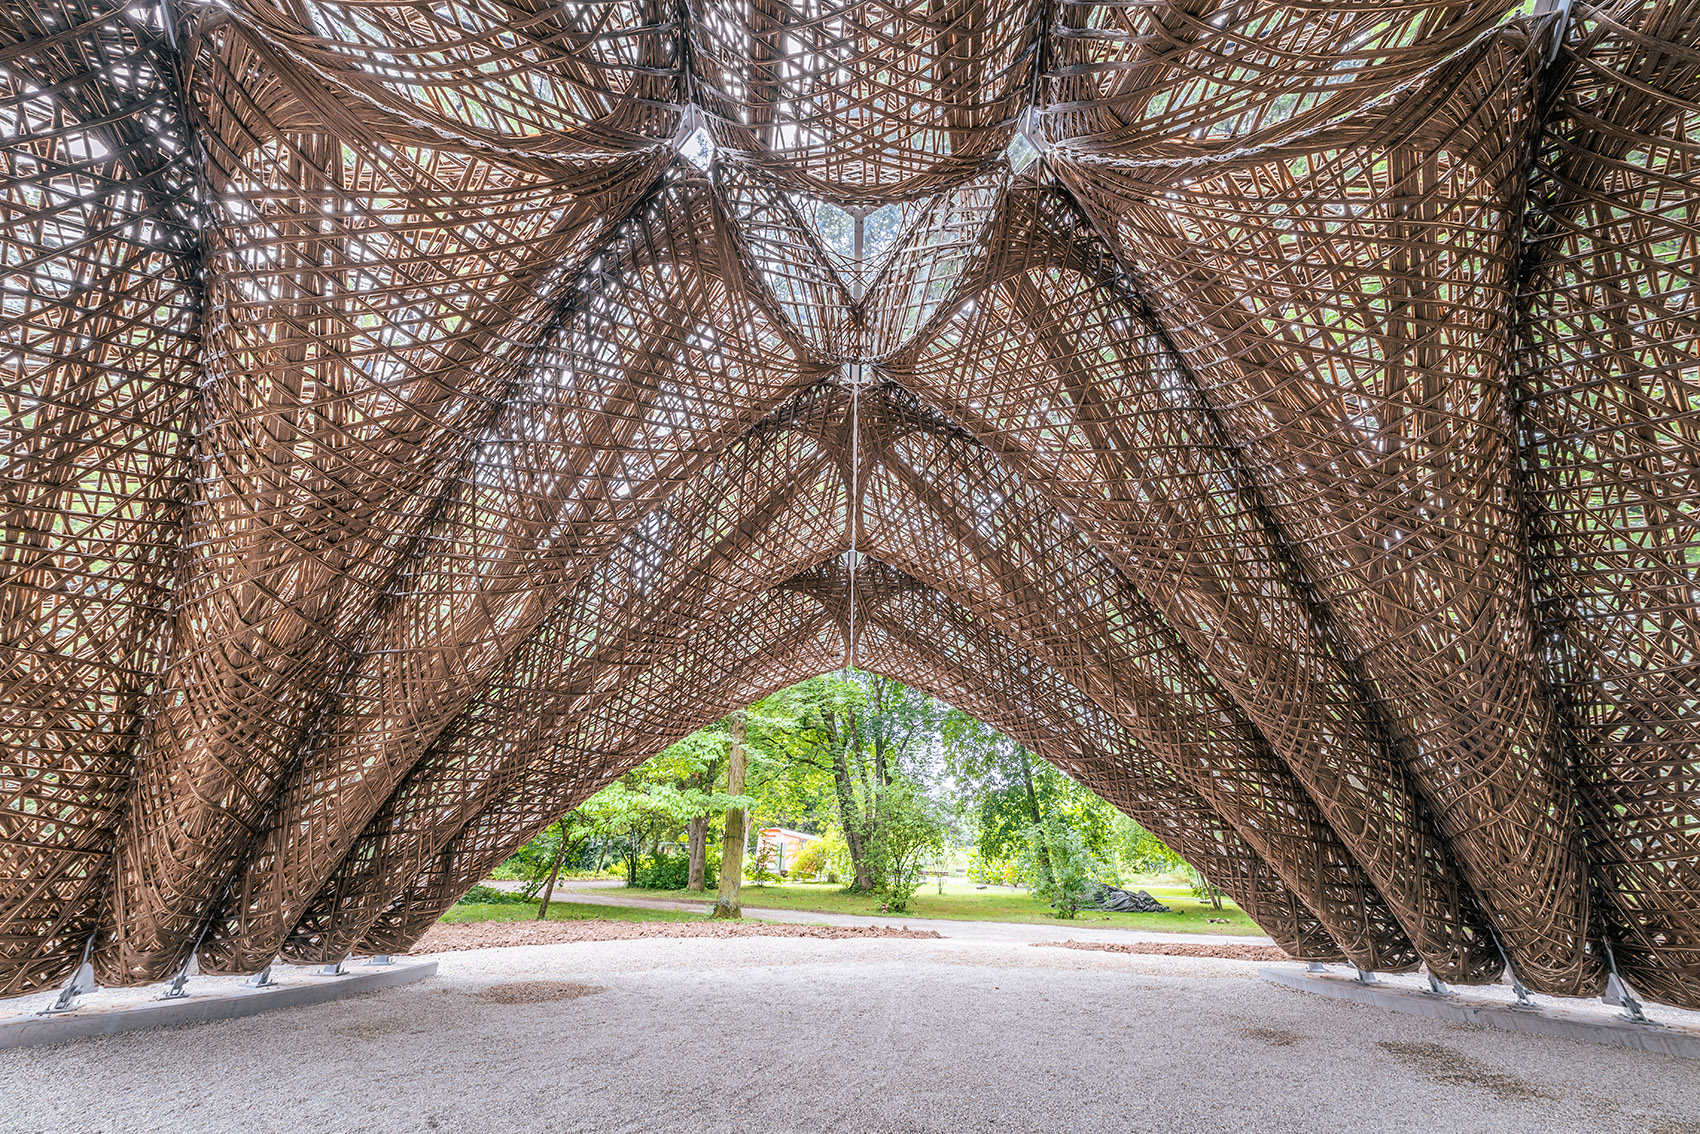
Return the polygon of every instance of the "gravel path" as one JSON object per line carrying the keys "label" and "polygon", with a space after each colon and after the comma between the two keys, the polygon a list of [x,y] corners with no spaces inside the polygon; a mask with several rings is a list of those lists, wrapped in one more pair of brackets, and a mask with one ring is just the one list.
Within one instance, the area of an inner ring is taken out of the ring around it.
{"label": "gravel path", "polygon": [[1683,1134],[1700,1129],[1700,1077],[1694,1063],[1638,1052],[1470,1028],[1314,997],[1259,981],[1252,963],[1033,947],[1020,941],[787,939],[744,937],[595,942],[444,953],[437,979],[313,1008],[176,1030],[109,1037],[0,1056],[0,1131],[505,1131],[1272,1131],[1497,1131]]}

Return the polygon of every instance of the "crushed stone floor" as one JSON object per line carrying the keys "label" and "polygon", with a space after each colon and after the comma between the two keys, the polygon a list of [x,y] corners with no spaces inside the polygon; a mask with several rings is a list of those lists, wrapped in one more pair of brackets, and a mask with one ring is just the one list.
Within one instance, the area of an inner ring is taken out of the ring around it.
{"label": "crushed stone floor", "polygon": [[1686,1134],[1700,1130],[1700,1064],[1636,1051],[1484,1030],[1308,996],[1258,979],[1254,962],[1033,947],[1030,941],[781,938],[761,936],[581,942],[443,953],[437,978],[336,1003],[166,1031],[135,1033],[0,1054],[0,1131],[340,1131],[1497,1131]]}

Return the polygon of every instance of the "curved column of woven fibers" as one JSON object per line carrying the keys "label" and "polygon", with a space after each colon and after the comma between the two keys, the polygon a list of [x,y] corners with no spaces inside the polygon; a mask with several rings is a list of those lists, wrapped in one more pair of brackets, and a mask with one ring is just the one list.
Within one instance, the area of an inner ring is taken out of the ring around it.
{"label": "curved column of woven fibers", "polygon": [[[529,787],[520,787],[478,819],[457,840],[465,851],[477,847],[477,854],[446,855],[411,888],[409,901],[395,904],[362,947],[404,950],[467,888],[573,802],[590,794],[616,772],[606,772],[597,782],[585,783],[577,775],[584,754],[583,739],[560,750],[555,770],[533,768]],[[682,733],[770,690],[809,676],[810,658],[784,648],[759,650],[745,654],[736,670],[749,672],[742,686],[704,674],[701,663],[683,667],[688,678],[675,684],[670,696],[640,686],[607,716],[641,755],[627,761],[627,767]],[[1204,807],[1189,815],[1182,787],[1171,798],[1181,805],[1177,814],[1162,820],[1159,827],[1189,849],[1197,862],[1254,906],[1262,898],[1264,915],[1276,922],[1275,933],[1299,950],[1326,958],[1339,956],[1305,910],[1285,894],[1278,880],[1258,866],[1255,854],[1245,850],[1227,869],[1210,858],[1222,846],[1200,838],[1198,832],[1219,829],[1222,823]],[[819,580],[801,593],[784,587],[758,597],[735,617],[729,629],[737,631],[739,620],[753,617],[781,626],[815,623],[795,608],[799,602],[820,612],[822,585],[833,616],[825,621],[827,656],[812,658],[821,673],[832,667],[832,651],[842,657],[845,611],[842,567],[833,562],[812,573]],[[676,655],[711,663],[725,657],[724,647],[712,646]],[[1292,927],[1279,923],[1277,917],[1287,908],[1300,911]],[[724,631],[712,636],[721,641],[747,641]],[[650,733],[629,727],[648,716]],[[1004,679],[1018,672],[1014,658],[1010,669],[996,673]],[[1231,853],[1236,843],[1230,833],[1223,841]],[[1148,800],[1146,810],[1154,816],[1156,809]]]}
{"label": "curved column of woven fibers", "polygon": [[[684,37],[674,0],[603,0],[585,5],[509,4],[497,8],[465,2],[429,11],[406,0],[314,0],[310,27],[301,21],[309,7],[266,0],[227,0],[233,18],[335,91],[339,102],[381,108],[400,120],[419,123],[443,139],[455,139],[485,151],[518,155],[561,156],[642,148],[671,138],[678,126],[683,95]],[[362,63],[380,57],[381,68]]]}
{"label": "curved column of woven fibers", "polygon": [[324,91],[288,86],[228,24],[197,59],[195,95],[210,198],[206,233],[203,458],[185,532],[172,663],[162,678],[117,854],[109,937],[97,955],[103,981],[160,978],[181,962],[251,832],[271,804],[318,704],[432,511],[444,477],[522,374],[527,351],[556,305],[546,297],[550,281],[567,274],[638,189],[654,159],[641,155],[576,164],[510,163],[457,149],[385,144],[381,121],[356,131]]}
{"label": "curved column of woven fibers", "polygon": [[1700,487],[1691,455],[1700,449],[1700,350],[1692,299],[1700,256],[1700,2],[1578,5],[1530,195],[1528,272],[1521,285],[1521,426],[1529,445],[1521,467],[1531,489],[1537,606],[1565,646],[1549,652],[1559,702],[1570,706],[1574,764],[1594,880],[1618,964],[1638,990],[1667,1003],[1700,1007],[1700,829],[1692,818],[1700,769],[1700,595],[1694,583],[1700,552]]}
{"label": "curved column of woven fibers", "polygon": [[[1380,909],[1380,903],[1372,888],[1342,848],[1323,839],[1322,844],[1288,857],[1302,862],[1321,861],[1325,876],[1330,868],[1336,873],[1344,872],[1346,879],[1334,885],[1334,899],[1329,906],[1333,923],[1345,926],[1351,932],[1350,940],[1361,943],[1351,951],[1358,961],[1367,965],[1373,963],[1389,968],[1415,964],[1409,945],[1377,951],[1376,945],[1391,940],[1403,941],[1403,936],[1383,911],[1374,927],[1352,927],[1352,916],[1362,917],[1366,902]],[[349,937],[327,931],[321,923],[304,920],[292,938],[289,955],[294,959],[306,961],[343,955],[357,936]],[[489,722],[480,733],[487,743],[498,744],[513,731],[522,729],[520,722],[528,718],[525,699],[516,691],[516,695],[490,706],[492,713],[506,714],[498,721],[505,729]],[[358,899],[349,899],[343,910],[365,905],[373,917],[383,908],[382,904],[373,905],[380,897],[384,905],[395,896],[393,892],[371,883],[353,882],[361,890]],[[879,522],[863,521],[868,534],[863,545],[880,554]],[[371,873],[363,869],[366,863],[358,848],[344,863],[344,871],[352,869],[370,879]],[[384,833],[395,845],[407,846],[419,837],[403,828]],[[789,533],[781,532],[772,538],[749,537],[758,551],[767,543],[782,546]],[[1281,815],[1264,815],[1248,827],[1254,831],[1264,826],[1282,827]],[[557,678],[563,690],[583,688],[585,682],[573,673]],[[661,627],[648,627],[641,618],[629,621],[633,625],[644,626],[643,638],[659,639],[663,632]],[[712,617],[714,607],[705,594],[692,608]],[[434,806],[426,812],[445,826],[452,823]],[[937,562],[929,565],[934,572],[960,569],[959,563],[941,567]],[[1308,877],[1303,880],[1311,894],[1318,890],[1317,883]],[[1327,835],[1326,824],[1317,816],[1314,821],[1321,834]],[[1281,790],[1264,783],[1264,794],[1279,795]],[[1231,795],[1223,799],[1237,810],[1243,810],[1245,805],[1236,803]],[[922,548],[940,546],[940,540],[921,540]],[[907,511],[911,502],[900,501],[899,511]],[[328,896],[321,894],[315,906],[325,905]],[[842,526],[840,511],[832,516],[833,522]],[[875,492],[876,499],[891,500],[890,495]],[[1317,831],[1310,831],[1310,842],[1317,843]],[[887,516],[883,524],[888,527],[897,521]],[[409,873],[396,881],[403,884],[413,876]],[[863,418],[864,422],[878,420],[871,414]],[[782,574],[769,579],[770,584],[786,576]],[[842,539],[843,531],[832,531],[835,537]],[[551,665],[542,672],[552,673],[556,670]],[[872,474],[872,469],[863,471],[866,478]],[[771,571],[773,564],[764,564],[764,569]],[[1296,793],[1302,798],[1302,790],[1295,786]],[[1336,939],[1344,935],[1336,929]],[[628,659],[623,665],[637,664]]]}
{"label": "curved column of woven fibers", "polygon": [[1198,661],[1091,545],[1062,521],[1050,503],[1004,470],[990,453],[956,430],[917,421],[913,407],[864,396],[864,539],[868,553],[926,584],[1000,631],[1082,693],[1234,827],[1321,921],[1348,956],[1364,968],[1396,971],[1415,968],[1421,960],[1362,868],[1339,841],[1309,795]]}
{"label": "curved column of woven fibers", "polygon": [[1521,177],[1527,162],[1533,67],[1540,58],[1521,28],[1508,28],[1400,98],[1305,146],[1200,168],[1110,172],[1082,164],[1069,177],[1112,221],[1123,254],[1186,360],[1383,705],[1416,782],[1524,982],[1539,991],[1571,995],[1597,990],[1603,966],[1587,946],[1590,929],[1579,822],[1557,719],[1539,671],[1505,389]]}
{"label": "curved column of woven fibers", "polygon": [[314,745],[288,781],[201,951],[209,971],[245,971],[275,955],[285,935],[407,769],[591,564],[695,469],[811,378],[796,350],[761,310],[730,249],[708,181],[696,175],[679,175],[622,230],[599,275],[585,281],[519,394],[480,440],[477,452],[416,557],[404,567],[396,597],[379,610]]}
{"label": "curved column of woven fibers", "polygon": [[[360,946],[362,950],[404,952],[469,888],[563,813],[677,739],[812,672],[823,673],[843,665],[847,656],[845,634],[808,595],[777,589],[760,596],[648,668],[626,675],[618,694],[586,714],[558,717],[549,729],[532,735],[524,766],[506,791],[479,811],[374,922]],[[707,691],[725,689],[725,698],[705,704]]]}
{"label": "curved column of woven fibers", "polygon": [[874,670],[918,687],[967,711],[1030,748],[1134,818],[1223,888],[1282,948],[1298,959],[1330,961],[1346,956],[1315,915],[1235,827],[1120,726],[1058,674],[936,592],[920,586],[889,586],[871,593],[863,622],[862,581],[858,581],[858,658]]}
{"label": "curved column of woven fibers", "polygon": [[0,147],[0,262],[26,273],[23,287],[9,277],[0,314],[0,397],[5,408],[5,475],[0,481],[0,634],[7,657],[0,671],[0,916],[0,996],[27,993],[63,979],[92,930],[110,862],[111,826],[128,789],[129,754],[148,682],[163,664],[165,609],[194,383],[195,309],[190,149],[170,74],[171,54],[149,16],[133,17],[126,3],[47,3],[16,10],[0,32],[0,53],[30,60],[0,81],[9,126]]}
{"label": "curved column of woven fibers", "polygon": [[1500,967],[1496,950],[1479,930],[1473,900],[1373,713],[1313,612],[1251,485],[1154,328],[1110,282],[1114,271],[1058,195],[1016,187],[984,240],[988,251],[916,344],[886,364],[893,375],[963,425],[1061,508],[1137,588],[1211,673],[1303,784],[1344,844],[1368,873],[1423,958],[1458,981],[1489,979]]}
{"label": "curved column of woven fibers", "polygon": [[814,412],[770,423],[738,442],[712,468],[704,470],[597,566],[528,638],[402,780],[301,916],[282,947],[285,958],[303,963],[344,956],[409,881],[482,806],[505,790],[533,753],[533,737],[554,729],[558,718],[585,715],[619,692],[634,671],[659,663],[692,633],[756,593],[847,547],[847,488],[837,464],[847,398],[836,392],[812,400]]}
{"label": "curved column of woven fibers", "polygon": [[1194,0],[1163,4],[1103,4],[1065,0],[1057,7],[1036,119],[1047,140],[1071,153],[1100,153],[1165,162],[1277,144],[1351,114],[1414,80],[1505,19],[1505,0],[1412,3],[1407,0],[1356,0],[1347,4],[1250,0],[1230,6]]}
{"label": "curved column of woven fibers", "polygon": [[690,5],[689,37],[693,93],[715,142],[748,166],[764,171],[792,189],[842,202],[874,203],[909,200],[966,181],[1006,149],[1031,92],[1045,5],[1039,0],[1016,0],[991,6],[979,0],[878,0],[866,3],[803,8],[778,0],[731,7],[697,0]]}
{"label": "curved column of woven fibers", "polygon": [[[467,796],[462,778],[479,757],[453,751],[450,758],[446,763],[434,764],[429,756],[416,767],[410,781],[370,825],[360,844],[346,858],[337,878],[315,901],[313,908],[296,928],[286,949],[286,956],[298,961],[313,961],[344,955],[374,917],[396,896],[394,888],[409,881],[419,871],[420,845],[439,846],[460,824],[447,813],[445,799],[451,797],[474,809],[486,799],[488,791]],[[533,708],[538,703],[521,671],[495,683],[504,696],[483,699],[468,715],[474,719],[460,721],[444,735],[447,741],[464,732],[472,734],[473,742],[493,749],[484,758],[493,764],[499,758],[492,753],[513,747],[508,741],[513,735],[527,733],[542,715]],[[739,523],[750,557],[760,563],[771,584],[791,573],[763,549],[780,549],[800,539],[808,547],[807,522],[813,520],[817,531],[813,544],[841,551],[821,534],[843,541],[842,507],[799,509],[797,530],[787,530],[784,517],[774,523],[782,531],[765,533],[753,530],[751,523]],[[665,578],[678,570],[665,563],[656,570],[662,578],[649,584],[654,590],[645,598],[648,608],[690,607],[693,623],[714,617],[716,601],[708,581],[722,572],[706,569],[689,555],[689,548],[663,531],[653,535],[655,545],[671,548],[671,554],[689,564],[685,582],[693,592],[690,602],[680,604]],[[581,672],[569,670],[558,649],[542,651],[543,662],[535,665],[534,680],[554,683],[562,700],[575,696],[571,693],[600,683],[589,668]],[[1373,943],[1388,939],[1390,919],[1384,913],[1376,930],[1356,929],[1350,940],[1371,942],[1352,951],[1360,963],[1394,967],[1414,963],[1407,943],[1403,953],[1374,952]],[[666,651],[667,626],[638,610],[626,610],[610,618],[614,625],[636,626],[650,656]],[[760,498],[763,485],[782,484],[773,467],[763,466],[748,487],[730,483],[725,490],[733,499]],[[1331,853],[1313,848],[1290,858],[1331,861],[1351,874],[1358,870],[1341,848]],[[1346,883],[1346,889],[1356,889],[1356,903],[1335,901],[1334,908],[1363,907],[1363,893],[1379,908],[1379,900],[1360,872],[1357,883]],[[428,834],[417,828],[427,825],[406,821],[410,808],[403,801],[416,780],[418,791],[411,809],[446,831]],[[629,653],[616,656],[613,662],[600,654],[590,663],[606,667],[614,663],[620,673],[641,664],[641,660]],[[744,571],[745,584],[720,582],[718,587],[738,601],[756,584]],[[877,404],[864,407],[865,430],[877,430],[885,415]],[[866,546],[880,552],[879,523],[865,519]],[[595,576],[586,582],[584,590],[593,595],[603,594],[608,584]],[[684,533],[701,526],[700,519],[686,515],[677,525]],[[384,886],[378,866],[381,857],[390,864],[392,885]],[[841,429],[843,423],[844,397],[838,392],[833,415]],[[895,515],[909,511],[910,502],[900,500],[893,515],[883,518],[886,526],[896,523]],[[604,573],[618,577],[630,569],[623,560]],[[834,440],[840,454],[849,451],[842,435]],[[722,544],[717,550],[740,556],[745,553]],[[937,538],[920,542],[922,547],[940,547]],[[1253,829],[1271,824],[1269,816],[1251,825]],[[523,742],[507,762],[514,762],[524,748]],[[842,496],[842,481],[833,487],[834,496]],[[1403,940],[1403,936],[1394,925],[1390,937]],[[724,530],[732,525],[710,525],[711,532]],[[1325,834],[1328,828],[1317,816],[1315,822]],[[868,483],[873,470],[864,470],[864,483]],[[863,452],[873,451],[873,444],[864,444]],[[758,503],[755,523],[762,522]],[[891,500],[875,490],[876,499]],[[742,511],[735,503],[729,515]],[[582,704],[585,694],[579,692],[576,699]],[[950,570],[934,564],[933,571]],[[735,569],[740,565],[735,562],[725,566]],[[1280,826],[1278,814],[1272,825]],[[689,572],[697,572],[694,583]],[[776,565],[782,573],[773,575]]]}

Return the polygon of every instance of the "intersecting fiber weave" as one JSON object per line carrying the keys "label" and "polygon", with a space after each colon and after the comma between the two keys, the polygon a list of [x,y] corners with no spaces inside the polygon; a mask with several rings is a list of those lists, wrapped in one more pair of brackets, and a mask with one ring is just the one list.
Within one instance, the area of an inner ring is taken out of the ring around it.
{"label": "intersecting fiber weave", "polygon": [[1485,982],[1507,965],[1540,992],[1592,995],[1611,965],[1646,996],[1700,1008],[1700,0],[1614,0],[1522,15],[1506,0],[1192,1],[1010,0],[510,3],[471,0],[52,0],[0,15],[0,396],[4,396],[5,536],[0,552],[0,996],[55,984],[90,950],[103,983],[162,979],[195,955],[212,972],[409,948],[460,894],[556,816],[676,738],[775,688],[849,663],[890,674],[976,713],[1134,815],[1224,889],[1292,956]]}

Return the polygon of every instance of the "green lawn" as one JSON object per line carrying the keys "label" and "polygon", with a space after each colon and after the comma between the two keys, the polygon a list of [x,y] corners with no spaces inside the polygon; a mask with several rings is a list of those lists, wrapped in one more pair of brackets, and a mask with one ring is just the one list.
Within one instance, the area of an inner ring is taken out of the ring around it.
{"label": "green lawn", "polygon": [[[577,920],[596,919],[645,922],[660,921],[674,922],[703,920],[702,914],[644,907],[632,907],[556,901],[550,904],[548,920]],[[521,903],[481,903],[459,904],[452,907],[439,919],[441,923],[532,920],[537,916],[537,902]]]}
{"label": "green lawn", "polygon": [[[1072,921],[1055,917],[1046,904],[1023,891],[992,887],[980,891],[967,882],[947,882],[942,897],[931,881],[917,893],[902,916],[956,920],[976,920],[1127,928],[1145,931],[1258,935],[1263,933],[1237,906],[1225,900],[1220,911],[1197,899],[1184,887],[1150,885],[1129,887],[1146,890],[1174,911],[1167,914],[1131,914],[1084,910]],[[741,892],[744,907],[868,915],[880,914],[878,898],[859,894],[845,894],[836,883],[792,883],[757,886],[746,883]],[[701,900],[702,895],[679,891],[640,890],[629,892],[632,900],[665,899]],[[1206,918],[1228,918],[1227,924],[1212,924]]]}

